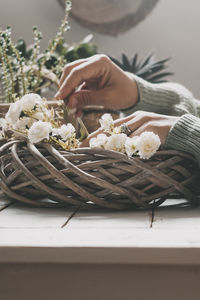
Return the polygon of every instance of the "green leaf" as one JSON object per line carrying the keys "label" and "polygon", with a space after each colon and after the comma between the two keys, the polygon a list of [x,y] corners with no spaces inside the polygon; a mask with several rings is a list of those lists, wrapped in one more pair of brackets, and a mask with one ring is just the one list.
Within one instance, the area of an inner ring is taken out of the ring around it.
{"label": "green leaf", "polygon": [[124,70],[129,71],[131,70],[131,65],[127,57],[123,52],[122,54],[122,59]]}

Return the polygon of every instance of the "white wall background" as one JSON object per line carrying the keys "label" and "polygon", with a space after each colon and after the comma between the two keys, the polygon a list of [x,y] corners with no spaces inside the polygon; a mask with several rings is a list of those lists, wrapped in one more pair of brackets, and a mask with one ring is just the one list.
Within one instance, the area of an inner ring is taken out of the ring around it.
{"label": "white wall background", "polygon": [[[98,46],[99,52],[110,54],[116,57],[120,57],[121,51],[130,55],[136,51],[138,51],[142,57],[152,51],[156,54],[157,58],[173,57],[169,70],[176,73],[171,79],[185,85],[192,90],[196,97],[200,98],[200,0],[161,0],[150,15],[136,27],[124,34],[114,38],[94,33],[94,41]],[[62,9],[57,2],[57,0],[0,0],[0,27],[4,28],[8,25],[12,25],[13,31],[13,38],[16,39],[22,36],[28,43],[32,43],[32,26],[37,25],[44,35],[43,46],[47,44],[49,40],[56,32],[64,13]],[[86,35],[91,32],[80,26],[70,19],[71,31],[66,34],[66,40],[70,43],[81,40]]]}

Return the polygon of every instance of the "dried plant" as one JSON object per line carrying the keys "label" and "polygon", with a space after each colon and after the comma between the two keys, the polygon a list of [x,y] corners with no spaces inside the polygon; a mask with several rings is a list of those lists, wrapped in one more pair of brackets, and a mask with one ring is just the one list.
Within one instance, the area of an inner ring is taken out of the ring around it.
{"label": "dried plant", "polygon": [[42,33],[38,30],[37,26],[33,26],[34,41],[33,45],[26,47],[26,42],[22,39],[18,40],[16,44],[13,43],[11,37],[11,27],[7,27],[6,30],[0,30],[0,101],[8,103],[14,102],[27,93],[34,92],[40,93],[43,88],[48,88],[52,83],[58,86],[59,78],[66,63],[79,58],[90,56],[96,53],[96,46],[91,43],[91,35],[86,39],[75,45],[70,45],[66,44],[63,37],[65,32],[69,30],[68,19],[69,13],[71,9],[71,1],[66,1],[65,16],[54,38],[50,40],[48,47],[41,53],[40,42],[42,38]]}

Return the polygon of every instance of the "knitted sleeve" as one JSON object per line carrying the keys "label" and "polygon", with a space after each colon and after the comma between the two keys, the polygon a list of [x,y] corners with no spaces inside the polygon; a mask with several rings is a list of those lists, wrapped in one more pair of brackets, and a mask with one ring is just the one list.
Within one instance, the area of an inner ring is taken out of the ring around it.
{"label": "knitted sleeve", "polygon": [[[190,113],[196,116],[198,115],[197,103],[195,101],[192,94],[185,87],[180,84],[176,83],[165,83],[155,84],[148,82],[137,76],[129,73],[128,75],[133,77],[132,78],[136,81],[138,89],[139,94],[139,98],[137,104],[127,109],[122,110],[123,115],[128,115],[138,110],[148,111],[163,114],[169,115],[180,116],[187,113]],[[200,108],[200,101],[199,106]]]}
{"label": "knitted sleeve", "polygon": [[190,114],[186,114],[182,116],[179,119],[171,129],[167,137],[165,145],[165,148],[173,149],[187,152],[191,154],[197,159],[199,165],[200,167],[200,118],[198,118]]}
{"label": "knitted sleeve", "polygon": [[136,81],[138,89],[139,95],[139,99],[138,103],[134,106],[122,112],[126,114],[130,114],[137,110],[141,110],[159,113],[161,114],[172,115],[180,116],[180,117],[168,134],[165,145],[165,148],[178,150],[187,152],[193,155],[197,160],[200,167],[200,117],[200,101],[193,98],[192,94],[184,87],[182,85],[175,83],[171,83],[153,84],[146,81],[136,76],[129,73],[129,77],[130,75]]}

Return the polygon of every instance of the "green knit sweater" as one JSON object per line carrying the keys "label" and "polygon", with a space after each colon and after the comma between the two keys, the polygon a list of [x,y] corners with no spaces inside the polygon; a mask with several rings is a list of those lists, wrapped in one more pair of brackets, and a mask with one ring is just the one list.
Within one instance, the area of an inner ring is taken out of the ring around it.
{"label": "green knit sweater", "polygon": [[196,100],[191,93],[186,88],[179,84],[175,83],[169,83],[153,84],[146,81],[134,75],[133,77],[137,84],[139,93],[139,100],[137,104],[131,108],[124,110],[124,114],[129,114],[135,111],[140,110],[154,112],[167,115],[181,116],[180,118],[171,129],[166,140],[165,148],[175,149],[187,152],[193,155],[197,159],[199,166],[200,164],[200,100]]}

